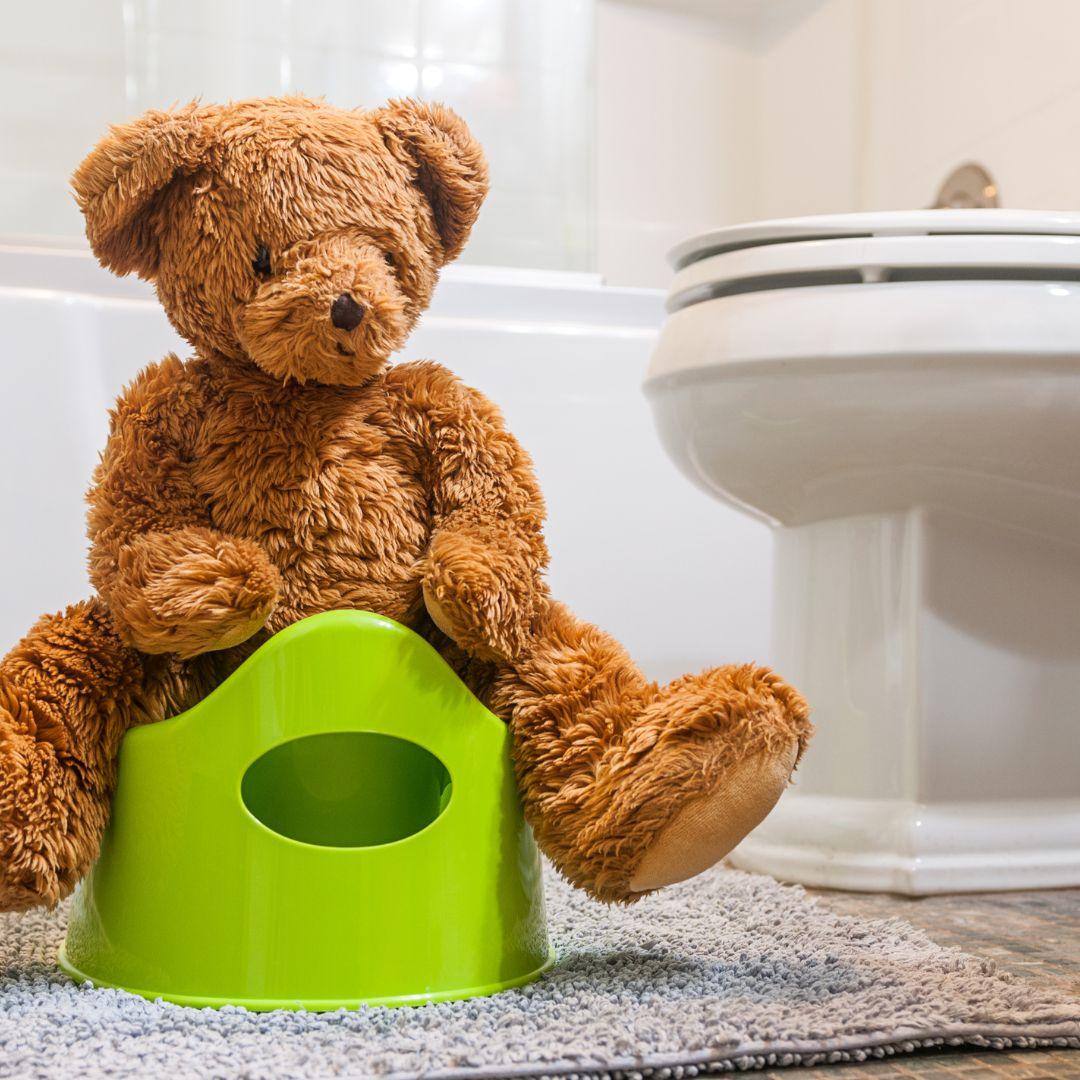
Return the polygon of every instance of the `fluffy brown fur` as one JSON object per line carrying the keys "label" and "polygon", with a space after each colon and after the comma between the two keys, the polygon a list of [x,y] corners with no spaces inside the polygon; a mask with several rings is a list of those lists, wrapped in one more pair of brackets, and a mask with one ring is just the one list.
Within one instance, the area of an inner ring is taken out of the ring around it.
{"label": "fluffy brown fur", "polygon": [[[488,186],[483,155],[460,119],[442,107],[405,101],[353,113],[298,98],[155,111],[111,131],[77,170],[73,181],[93,248],[106,267],[152,280],[167,314],[196,350],[187,362],[171,356],[147,368],[119,399],[89,498],[90,570],[98,597],[41,621],[0,665],[0,908],[57,902],[91,865],[106,820],[119,740],[129,727],[173,715],[203,697],[269,634],[305,616],[335,608],[369,609],[399,620],[429,638],[471,687],[510,724],[524,807],[542,848],[569,879],[604,900],[632,900],[631,877],[654,842],[682,844],[658,862],[692,865],[693,827],[664,830],[695,799],[720,796],[731,768],[752,758],[779,761],[805,745],[810,728],[803,699],[764,668],[719,668],[660,687],[645,680],[617,643],[552,600],[545,582],[544,508],[530,462],[491,403],[433,362],[387,366],[429,301],[439,268],[461,251]],[[340,297],[361,319],[343,327],[332,311]]]}

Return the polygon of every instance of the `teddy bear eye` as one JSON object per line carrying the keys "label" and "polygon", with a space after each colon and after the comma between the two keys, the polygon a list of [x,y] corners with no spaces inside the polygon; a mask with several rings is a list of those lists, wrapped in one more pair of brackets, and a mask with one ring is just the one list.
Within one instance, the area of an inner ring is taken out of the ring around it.
{"label": "teddy bear eye", "polygon": [[256,255],[252,262],[252,266],[255,273],[261,277],[268,277],[272,274],[272,269],[269,250],[266,245],[260,244],[257,249]]}
{"label": "teddy bear eye", "polygon": [[402,283],[402,268],[403,264],[395,252],[387,251],[383,253],[384,262],[399,285]]}

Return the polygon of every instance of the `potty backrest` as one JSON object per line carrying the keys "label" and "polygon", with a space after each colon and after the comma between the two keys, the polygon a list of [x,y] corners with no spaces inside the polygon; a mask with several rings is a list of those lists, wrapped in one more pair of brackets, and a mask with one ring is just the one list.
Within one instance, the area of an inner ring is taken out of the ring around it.
{"label": "potty backrest", "polygon": [[308,618],[273,637],[206,699],[178,718],[130,732],[123,744],[112,820],[98,862],[77,898],[65,953],[70,967],[101,981],[188,1002],[325,1007],[369,1001],[428,1000],[462,995],[521,979],[548,962],[538,855],[517,798],[505,724],[484,708],[427,642],[393,621],[365,612],[339,611]]}

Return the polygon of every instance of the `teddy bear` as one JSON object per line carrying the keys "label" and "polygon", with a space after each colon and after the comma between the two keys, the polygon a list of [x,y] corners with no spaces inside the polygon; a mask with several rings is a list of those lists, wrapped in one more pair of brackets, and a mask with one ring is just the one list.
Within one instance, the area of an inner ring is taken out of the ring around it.
{"label": "teddy bear", "polygon": [[[110,434],[88,492],[89,571],[96,595],[39,621],[0,664],[0,909],[52,905],[68,894],[94,861],[107,820],[120,740],[129,728],[177,715],[207,695],[270,635],[305,616],[333,609],[367,609],[398,621],[426,638],[483,703],[508,724],[523,810],[541,850],[567,879],[601,901],[628,902],[712,866],[767,814],[788,782],[812,732],[805,700],[774,673],[755,665],[720,666],[661,686],[646,679],[618,643],[552,597],[545,579],[544,504],[531,463],[492,403],[432,360],[391,363],[430,300],[440,269],[461,252],[488,190],[486,158],[462,120],[447,107],[408,99],[354,112],[297,96],[151,111],[110,131],[75,171],[73,185],[92,249],[105,268],[146,278],[193,355],[152,363],[124,390],[111,413]],[[649,603],[647,565],[625,581]]]}

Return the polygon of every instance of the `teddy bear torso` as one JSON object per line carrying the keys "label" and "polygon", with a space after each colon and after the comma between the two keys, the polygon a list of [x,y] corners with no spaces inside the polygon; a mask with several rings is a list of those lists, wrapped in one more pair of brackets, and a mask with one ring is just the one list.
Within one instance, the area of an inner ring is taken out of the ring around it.
{"label": "teddy bear torso", "polygon": [[281,572],[282,589],[268,628],[273,631],[311,614],[342,607],[371,610],[409,624],[422,608],[420,563],[430,535],[431,517],[421,457],[401,422],[394,387],[401,385],[404,365],[396,367],[394,385],[383,377],[363,388],[275,385],[269,393],[266,378],[246,367],[195,363],[193,373],[199,380],[203,408],[191,462],[193,480],[208,509],[211,527],[258,543]]}

